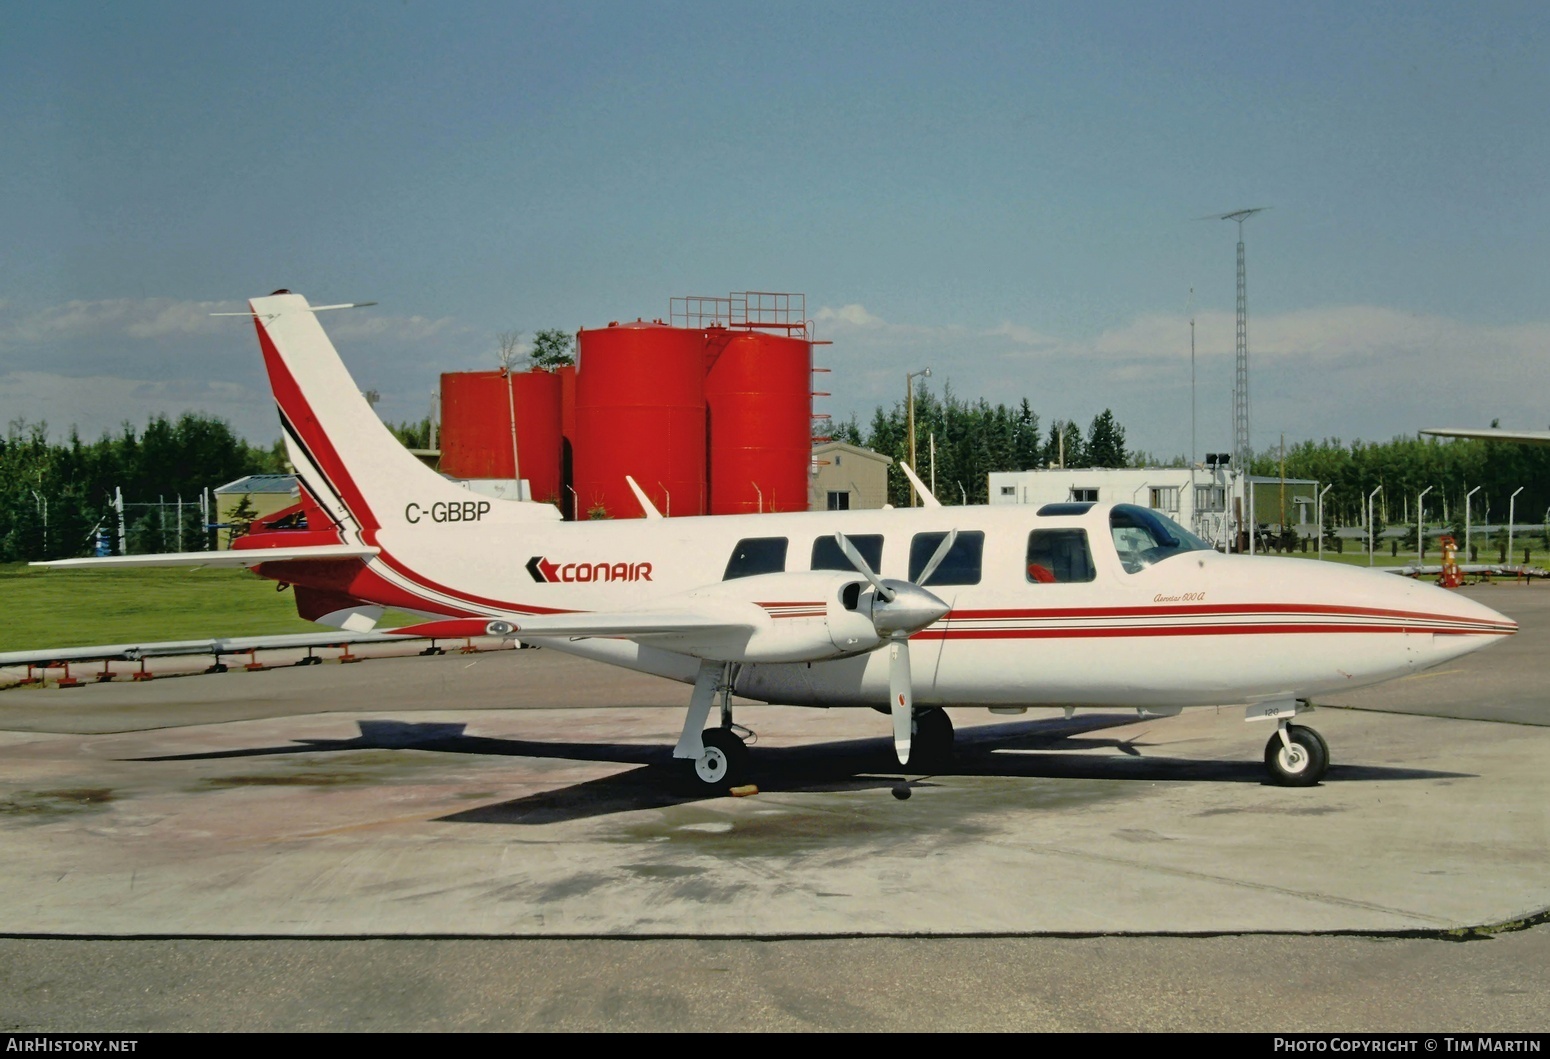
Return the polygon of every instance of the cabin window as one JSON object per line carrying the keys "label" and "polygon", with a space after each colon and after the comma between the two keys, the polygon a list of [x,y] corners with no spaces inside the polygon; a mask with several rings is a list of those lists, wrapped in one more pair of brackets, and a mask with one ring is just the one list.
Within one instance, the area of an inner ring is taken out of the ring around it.
{"label": "cabin window", "polygon": [[727,580],[769,573],[782,572],[785,568],[788,539],[783,537],[753,538],[740,540],[734,548],[727,565],[723,580]]}
{"label": "cabin window", "polygon": [[1000,495],[1006,497],[1016,497],[1016,486],[1000,486]]}
{"label": "cabin window", "polygon": [[1127,572],[1136,573],[1155,563],[1185,552],[1197,550],[1212,550],[1212,546],[1158,512],[1135,505],[1123,504],[1114,506],[1110,514],[1111,534],[1121,562]]}
{"label": "cabin window", "polygon": [[920,575],[947,534],[938,532],[916,534],[911,541],[909,564],[909,581],[925,585],[967,585],[980,583],[984,535],[981,531],[958,532],[951,550],[926,582],[920,582]]}
{"label": "cabin window", "polygon": [[1098,501],[1098,489],[1095,487],[1077,487],[1073,486],[1070,489],[1069,501],[1074,502],[1081,502],[1094,503]]}
{"label": "cabin window", "polygon": [[1025,574],[1029,583],[1063,583],[1092,582],[1096,577],[1085,529],[1062,529],[1036,530],[1029,534]]}
{"label": "cabin window", "polygon": [[850,493],[846,491],[827,491],[826,503],[827,510],[850,510]]}
{"label": "cabin window", "polygon": [[[837,570],[851,572],[856,569],[842,551],[833,535],[815,539],[812,548],[810,570]],[[880,534],[847,535],[847,539],[856,549],[874,572],[880,572],[884,537]]]}

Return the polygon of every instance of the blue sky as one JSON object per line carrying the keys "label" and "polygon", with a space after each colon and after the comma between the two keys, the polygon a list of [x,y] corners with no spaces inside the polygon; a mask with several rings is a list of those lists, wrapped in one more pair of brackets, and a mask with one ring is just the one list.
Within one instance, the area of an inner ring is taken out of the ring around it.
{"label": "blue sky", "polygon": [[960,396],[1010,402],[1027,395],[1046,422],[1112,409],[1135,446],[1165,457],[1190,450],[1189,313],[1195,313],[1199,451],[1230,447],[1235,226],[1199,217],[1247,206],[1274,207],[1247,223],[1253,444],[1314,437],[1383,439],[1430,425],[1550,426],[1550,178],[1550,9],[1541,4],[1096,3],[1086,4],[437,4],[10,4],[0,34],[0,420],[46,420],[55,436],[195,408],[221,415],[258,442],[278,434],[251,331],[242,321],[207,316],[283,286],[322,302],[377,299],[379,307],[324,319],[361,386],[380,390],[386,419],[423,416],[440,371],[494,366],[497,334],[666,315],[669,297],[750,289],[805,292],[834,395],[818,406],[841,419],[899,399],[905,372],[927,365]]}

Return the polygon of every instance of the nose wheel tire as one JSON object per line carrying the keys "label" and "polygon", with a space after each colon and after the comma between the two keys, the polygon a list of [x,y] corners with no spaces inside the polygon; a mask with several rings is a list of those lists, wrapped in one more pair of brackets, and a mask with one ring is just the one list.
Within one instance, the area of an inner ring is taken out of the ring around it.
{"label": "nose wheel tire", "polygon": [[748,755],[746,744],[728,728],[707,729],[702,734],[703,748],[699,757],[689,762],[688,777],[694,790],[699,793],[717,795],[726,793],[731,787],[743,784],[747,775]]}
{"label": "nose wheel tire", "polygon": [[1279,732],[1271,736],[1265,747],[1265,762],[1272,783],[1279,786],[1304,787],[1316,785],[1325,776],[1329,763],[1329,749],[1323,738],[1316,730],[1304,726],[1288,724],[1285,730],[1290,747],[1284,743]]}

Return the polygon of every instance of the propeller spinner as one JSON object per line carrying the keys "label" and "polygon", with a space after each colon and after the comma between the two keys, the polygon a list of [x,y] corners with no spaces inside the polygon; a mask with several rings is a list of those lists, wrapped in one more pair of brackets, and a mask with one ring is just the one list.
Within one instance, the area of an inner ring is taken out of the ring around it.
{"label": "propeller spinner", "polygon": [[[913,721],[913,696],[908,637],[944,616],[951,609],[941,599],[916,583],[879,577],[841,532],[834,536],[842,551],[857,570],[873,585],[875,592],[870,615],[877,632],[888,640],[889,660],[890,708],[893,724],[896,754],[901,765],[909,762]],[[954,529],[948,533],[919,575],[921,582],[927,582],[950,551],[958,535]]]}

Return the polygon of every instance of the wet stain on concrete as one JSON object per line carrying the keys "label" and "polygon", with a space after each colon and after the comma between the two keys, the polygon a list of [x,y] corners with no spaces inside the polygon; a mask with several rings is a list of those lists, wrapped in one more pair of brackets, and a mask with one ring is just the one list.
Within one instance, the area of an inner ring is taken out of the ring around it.
{"label": "wet stain on concrete", "polygon": [[1243,806],[1226,807],[1204,810],[1191,815],[1198,818],[1229,815],[1250,814],[1285,816],[1321,816],[1338,814],[1345,810],[1346,806],[1318,806],[1290,807],[1275,805]]}
{"label": "wet stain on concrete", "polygon": [[366,751],[343,756],[314,757],[304,761],[290,759],[277,763],[272,772],[251,772],[205,777],[195,780],[191,789],[197,791],[260,787],[334,787],[389,784],[413,771],[420,771],[437,763],[409,758],[392,751]]}
{"label": "wet stain on concrete", "polygon": [[287,774],[265,775],[238,775],[207,778],[200,782],[204,789],[228,789],[248,787],[324,787],[354,785],[379,782],[376,777],[364,775],[349,775],[327,772],[301,772]]}
{"label": "wet stain on concrete", "polygon": [[911,786],[918,796],[902,803],[890,796],[898,778],[854,779],[858,790],[812,791],[801,801],[766,806],[751,798],[723,811],[717,801],[688,802],[621,819],[619,829],[607,840],[630,845],[648,843],[712,856],[765,857],[799,856],[850,845],[859,849],[929,839],[934,848],[980,841],[1005,830],[1007,813],[1055,813],[1075,811],[1135,794],[1134,784],[1076,780],[1017,784],[966,777],[945,777],[912,781]]}
{"label": "wet stain on concrete", "polygon": [[640,864],[623,865],[624,869],[640,877],[649,878],[681,878],[704,874],[705,869],[678,865]]}
{"label": "wet stain on concrete", "polygon": [[0,800],[0,817],[39,822],[86,812],[103,811],[116,797],[111,788],[70,788],[33,791],[22,791]]}
{"label": "wet stain on concrete", "polygon": [[[538,892],[536,899],[537,903],[543,904],[563,901],[586,896],[607,886],[614,881],[612,877],[601,873],[583,873],[548,885]],[[514,897],[518,892],[517,888],[510,888]]]}

